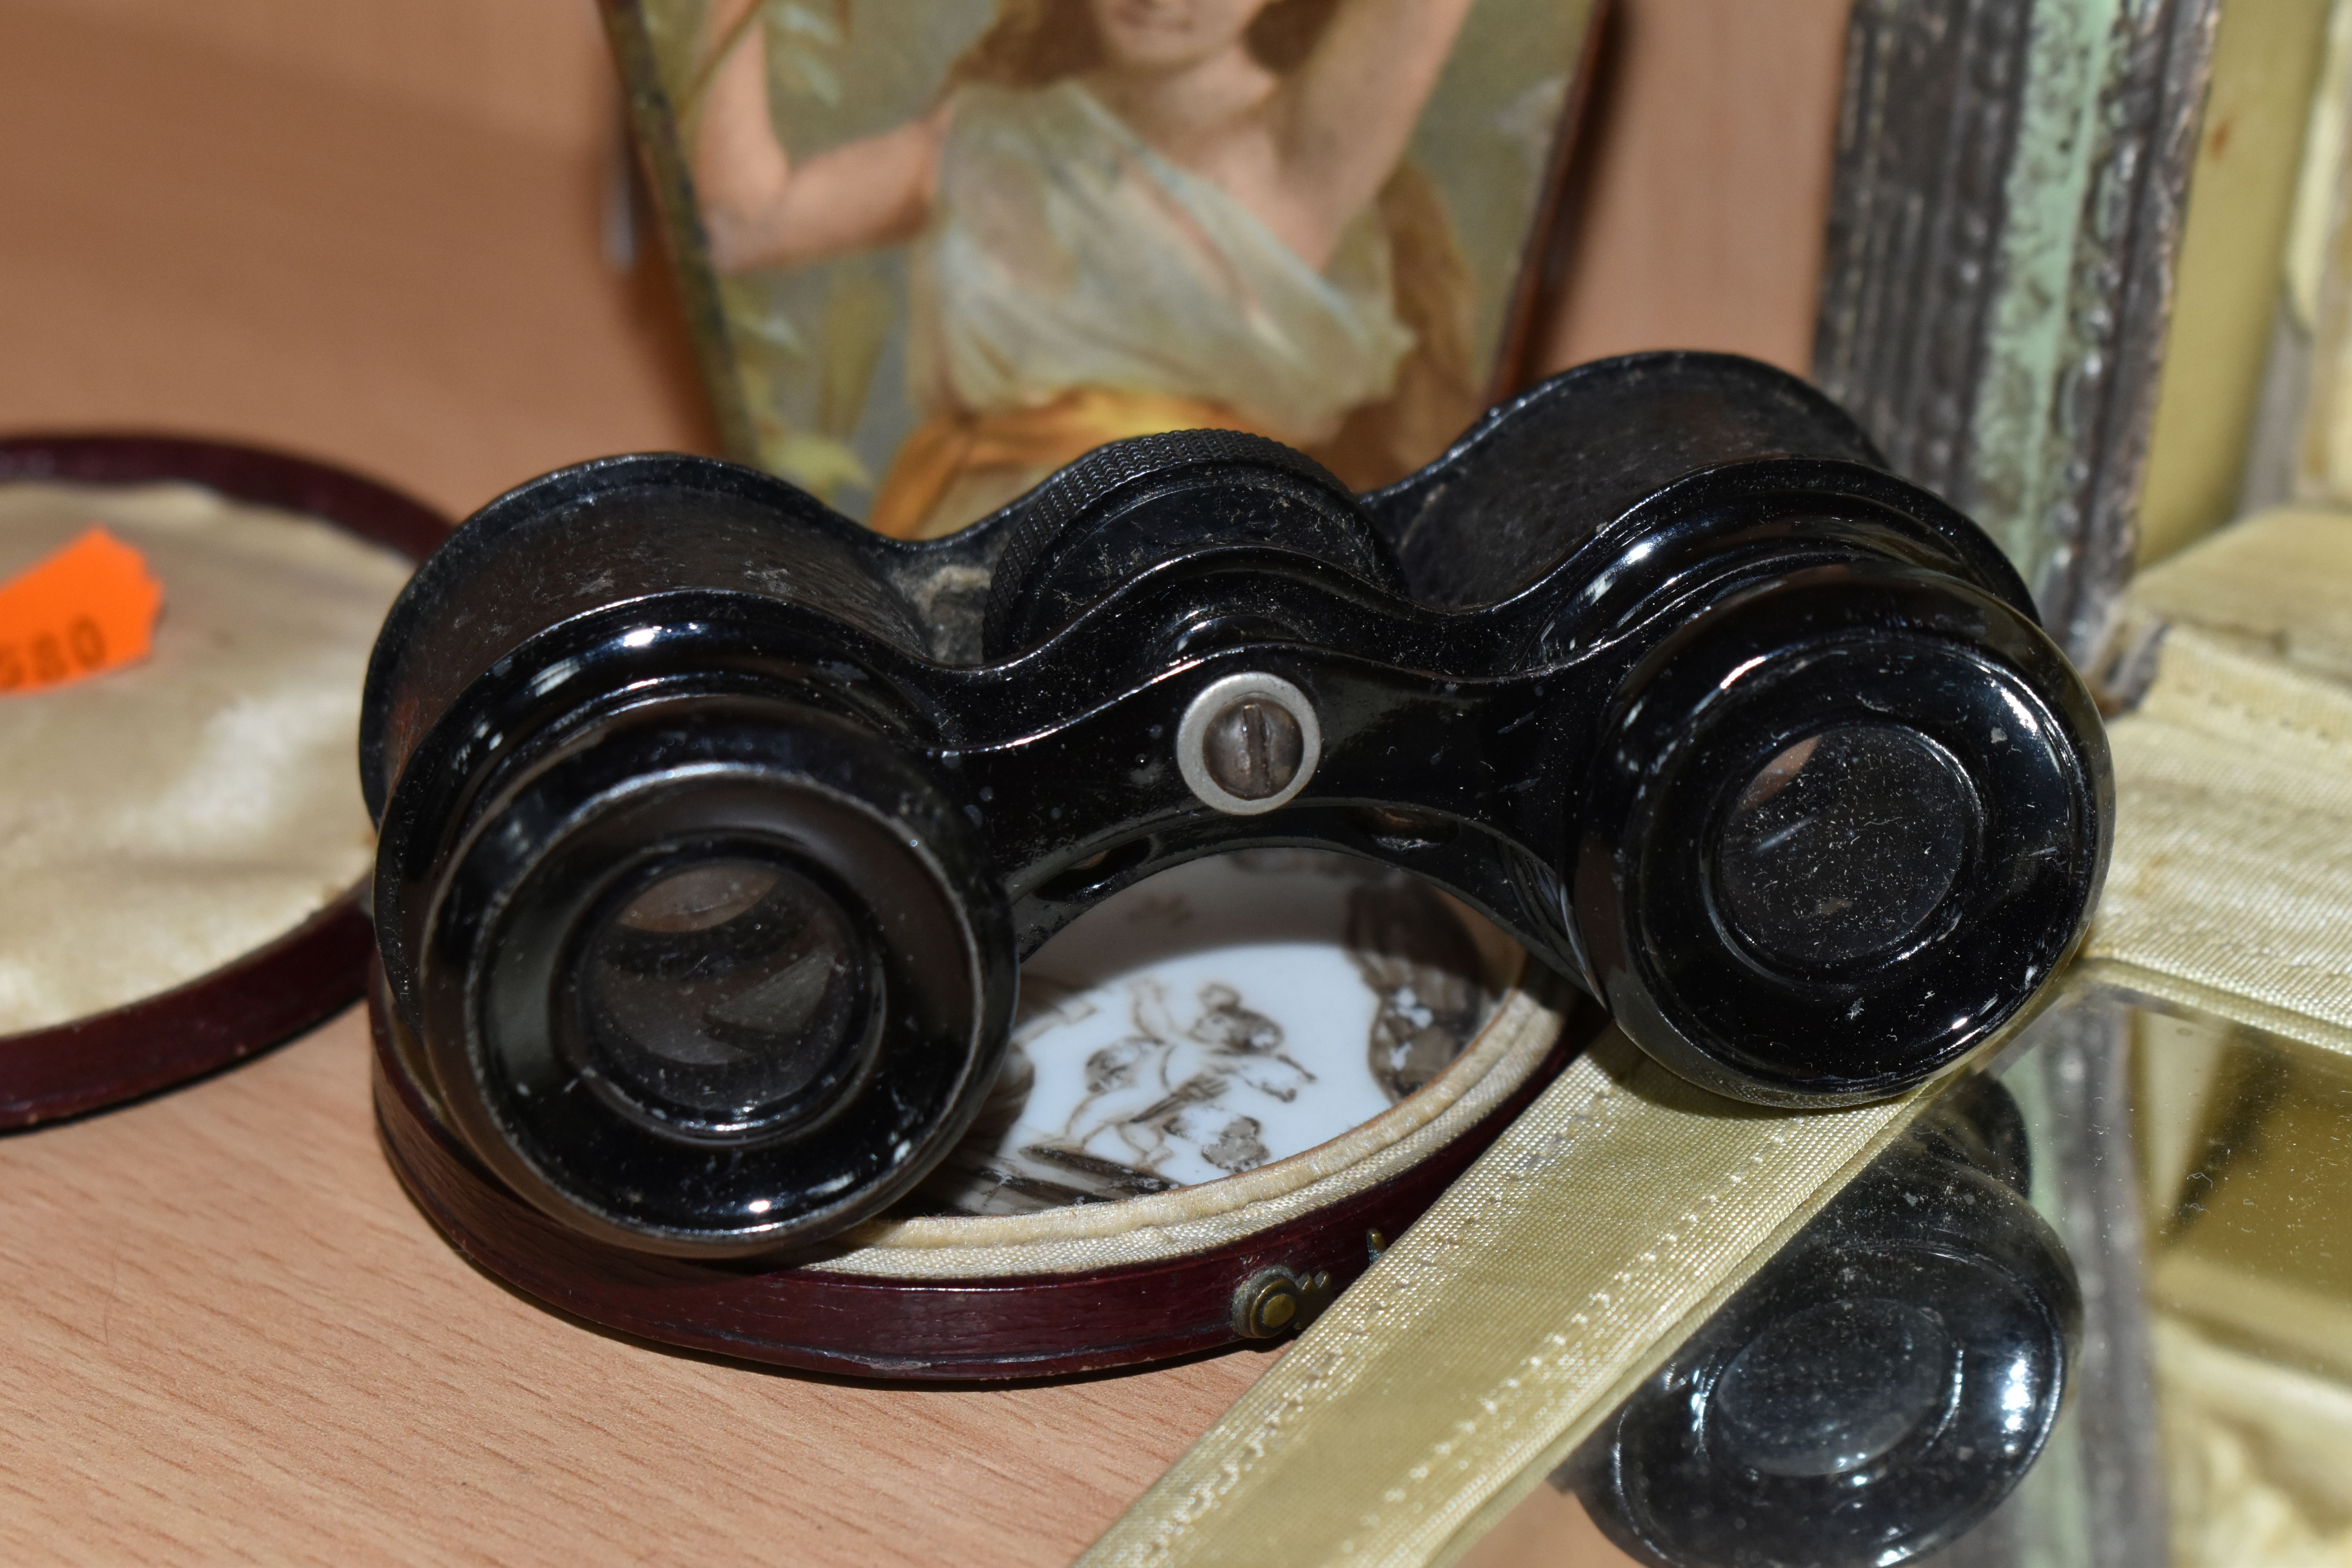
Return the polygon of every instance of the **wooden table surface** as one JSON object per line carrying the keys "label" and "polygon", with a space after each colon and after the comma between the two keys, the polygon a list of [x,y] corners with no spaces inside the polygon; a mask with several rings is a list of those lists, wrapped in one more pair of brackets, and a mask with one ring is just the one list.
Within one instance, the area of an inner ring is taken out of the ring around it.
{"label": "wooden table surface", "polygon": [[[375,1142],[362,1021],[354,1013],[235,1071],[137,1106],[0,1141],[0,1560],[550,1563],[1047,1563],[1066,1562],[1270,1363],[1271,1352],[1235,1352],[1138,1375],[1016,1386],[910,1390],[786,1374],[656,1350],[554,1316],[469,1268],[444,1245],[398,1188]],[[152,427],[281,446],[357,468],[460,515],[508,485],[558,464],[614,450],[703,447],[708,437],[658,268],[615,268],[599,246],[609,159],[595,130],[551,135],[520,110],[499,120],[204,38],[184,16],[160,31],[137,2],[0,1],[0,430]],[[1802,226],[1771,297],[1730,315],[1784,361],[1801,349],[1811,286]],[[1568,1505],[1496,1533],[1483,1559],[1556,1562],[1582,1521]],[[1604,340],[1670,311],[1584,301],[1573,314],[1578,342]],[[265,0],[236,13],[266,37]]]}
{"label": "wooden table surface", "polygon": [[0,1556],[82,1559],[702,1563],[755,1556],[804,1563],[935,1563],[947,1543],[962,1563],[1059,1563],[1075,1554],[1267,1364],[1263,1352],[1222,1355],[1149,1374],[1016,1387],[907,1390],[779,1373],[646,1348],[555,1317],[474,1270],[440,1241],[394,1181],[373,1136],[363,1021],[349,1014],[296,1045],[200,1085],[131,1109],[0,1143],[0,1317],[12,1347],[0,1399]]}

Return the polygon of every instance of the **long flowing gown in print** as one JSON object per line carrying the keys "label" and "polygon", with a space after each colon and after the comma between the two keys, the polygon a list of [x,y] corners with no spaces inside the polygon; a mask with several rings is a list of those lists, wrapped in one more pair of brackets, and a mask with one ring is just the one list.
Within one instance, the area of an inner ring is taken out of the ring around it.
{"label": "long flowing gown in print", "polygon": [[971,85],[958,89],[931,220],[914,247],[910,380],[929,417],[904,446],[874,506],[873,525],[896,535],[935,536],[982,516],[1091,447],[1121,437],[1199,426],[1250,429],[1300,446],[1328,440],[1351,409],[1389,396],[1413,337],[1395,313],[1388,241],[1371,208],[1356,215],[1324,269],[1312,268],[1231,194],[1162,156],[1074,79],[1031,90]]}

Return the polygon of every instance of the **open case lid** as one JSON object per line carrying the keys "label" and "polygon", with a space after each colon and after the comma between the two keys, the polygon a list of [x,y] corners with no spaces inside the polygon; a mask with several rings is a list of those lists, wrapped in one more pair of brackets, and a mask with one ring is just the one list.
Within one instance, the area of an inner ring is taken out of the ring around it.
{"label": "open case lid", "polygon": [[[349,715],[310,710],[312,726],[341,724],[352,737],[337,749],[315,735],[321,790],[348,784],[355,819],[364,826],[354,768],[360,672],[380,616],[411,564],[447,534],[449,522],[425,506],[388,488],[320,463],[235,445],[146,435],[31,435],[0,438],[0,580],[10,578],[68,541],[60,534],[95,522],[145,553],[165,595],[151,660],[58,691],[0,699],[0,724],[13,703],[60,704],[102,689],[120,713],[170,701],[190,726],[217,719],[236,702],[232,650],[328,627],[338,658],[348,623],[350,679],[338,682],[321,667],[310,684],[320,694],[348,687]],[[108,1106],[186,1080],[289,1037],[359,997],[370,945],[364,853],[331,897],[295,898],[292,913],[261,921],[262,940],[216,954],[194,944],[153,966],[152,989],[121,968],[70,996],[10,996],[0,974],[0,1127],[19,1127]],[[188,583],[176,621],[173,559],[198,562],[215,528],[236,552],[203,563],[209,584]],[[43,879],[18,867],[8,899],[26,919]],[[79,880],[75,851],[51,851],[50,886]],[[75,942],[74,921],[44,917],[47,942]],[[63,760],[54,730],[19,753]],[[176,918],[161,905],[124,912],[124,924]],[[30,973],[45,962],[34,942],[16,951]],[[87,500],[88,517],[65,518],[59,498]],[[27,813],[51,805],[1,787]],[[243,603],[221,596],[220,585],[242,585]],[[285,626],[268,625],[283,605]],[[94,842],[82,864],[101,858]]]}

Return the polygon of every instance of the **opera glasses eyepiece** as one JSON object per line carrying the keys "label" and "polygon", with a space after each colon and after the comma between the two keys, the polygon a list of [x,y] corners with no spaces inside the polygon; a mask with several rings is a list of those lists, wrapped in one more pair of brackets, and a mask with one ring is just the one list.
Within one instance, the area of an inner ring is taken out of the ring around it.
{"label": "opera glasses eyepiece", "polygon": [[1740,1348],[1723,1371],[1713,1391],[1715,1435],[1728,1462],[1741,1469],[1775,1477],[1827,1479],[1853,1473],[1884,1456],[1921,1427],[1943,1405],[1955,1351],[1950,1338],[1933,1311],[1910,1303],[1874,1297],[1825,1301],[1793,1313]]}
{"label": "opera glasses eyepiece", "polygon": [[1678,1073],[1768,1104],[1843,1104],[1900,1091],[1956,1060],[2020,1016],[2079,936],[2105,861],[2112,792],[2097,713],[2006,562],[1965,518],[1886,472],[1852,422],[1801,383],[1747,360],[1668,353],[1584,366],[1496,411],[1422,474],[1360,498],[1296,451],[1234,432],[1184,432],[1105,447],[964,533],[920,545],[877,538],[778,479],[698,458],[617,458],[550,474],[484,508],[419,573],[386,623],[368,677],[362,773],[381,832],[375,910],[388,990],[418,1077],[461,1142],[517,1192],[560,1221],[625,1246],[686,1254],[753,1253],[807,1245],[878,1213],[918,1183],[971,1122],[1002,1059],[1019,960],[1104,896],[1191,858],[1262,846],[1322,847],[1391,863],[1453,892],[1607,1005],[1631,1036]]}
{"label": "opera glasses eyepiece", "polygon": [[1775,754],[1738,790],[1717,831],[1710,890],[1730,933],[1763,963],[1794,973],[1828,970],[1896,951],[1940,909],[1963,868],[1976,826],[1967,778],[1948,754],[1919,731],[1881,724],[1847,724],[1808,736]]}
{"label": "opera glasses eyepiece", "polygon": [[618,709],[562,726],[457,824],[420,923],[408,989],[421,1067],[455,1130],[510,1186],[576,1227],[634,1247],[706,1254],[763,1249],[780,1231],[825,1233],[900,1195],[952,1146],[976,1084],[983,1092],[1004,1032],[1013,983],[1003,893],[983,873],[969,826],[902,755],[863,725],[768,698],[661,691],[621,692]]}
{"label": "opera glasses eyepiece", "polygon": [[1629,1554],[1657,1568],[1892,1568],[1950,1544],[1988,1516],[2039,1458],[2058,1415],[2080,1334],[2081,1298],[2074,1269],[2057,1238],[2027,1203],[2023,1126],[2015,1104],[1994,1081],[1979,1079],[1929,1110],[1917,1130],[1864,1173],[1609,1418],[1553,1479],[1580,1495],[1596,1523]]}
{"label": "opera glasses eyepiece", "polygon": [[880,973],[868,933],[858,930],[838,896],[818,883],[817,870],[769,846],[738,843],[665,855],[607,893],[585,922],[579,950],[562,963],[568,1010],[558,1021],[567,1066],[618,1111],[661,1131],[722,1142],[755,1138],[808,1103],[811,1089],[838,1078],[878,1017]]}

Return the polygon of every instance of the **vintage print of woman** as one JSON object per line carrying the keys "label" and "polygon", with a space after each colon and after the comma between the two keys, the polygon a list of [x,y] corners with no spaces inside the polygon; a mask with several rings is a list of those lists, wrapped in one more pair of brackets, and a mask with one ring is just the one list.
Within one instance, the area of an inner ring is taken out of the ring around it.
{"label": "vintage print of woman", "polygon": [[1125,437],[1196,426],[1253,430],[1307,449],[1360,489],[1390,481],[1433,458],[1480,407],[1496,367],[1589,12],[1588,0],[642,0],[690,176],[702,257],[719,282],[728,353],[764,464],[890,535],[933,538],[983,517],[1095,445]]}

